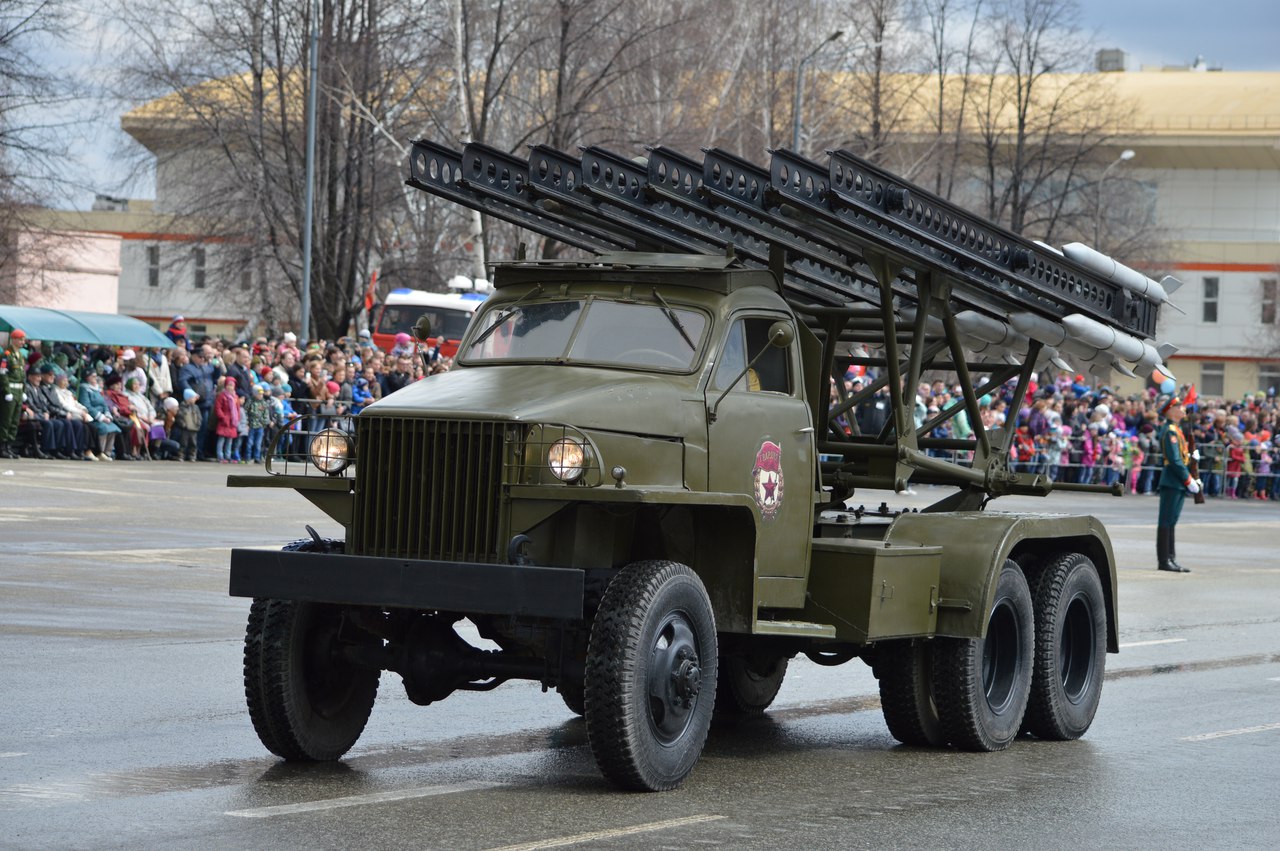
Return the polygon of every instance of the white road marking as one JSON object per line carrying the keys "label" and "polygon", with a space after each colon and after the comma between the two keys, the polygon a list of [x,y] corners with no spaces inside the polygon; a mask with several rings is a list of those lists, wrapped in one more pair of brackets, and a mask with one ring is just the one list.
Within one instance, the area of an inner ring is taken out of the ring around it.
{"label": "white road marking", "polygon": [[1279,682],[1280,682],[1280,677],[1274,677],[1272,678],[1268,678],[1268,681]]}
{"label": "white road marking", "polygon": [[340,808],[398,801],[492,788],[501,784],[478,782],[466,782],[457,784],[433,786],[358,795],[300,803],[239,810],[227,811],[224,815],[247,818],[266,818],[284,815],[322,811]]}
{"label": "white road marking", "polygon": [[0,758],[10,758],[21,757],[29,754],[26,752],[0,752]]}
{"label": "white road marking", "polygon": [[489,851],[538,851],[542,849],[562,847],[596,840],[616,838],[723,819],[723,815],[699,815],[694,816],[636,825],[628,827],[596,831],[569,836],[500,847]]}
{"label": "white road marking", "polygon": [[1162,639],[1123,643],[1119,644],[1120,649],[1128,648],[1160,645],[1185,642],[1188,639],[1180,638],[1172,638],[1168,639]]}
{"label": "white road marking", "polygon": [[1181,738],[1180,741],[1202,741],[1274,730],[1280,730],[1280,723],[1271,723],[1249,727],[1223,731],[1219,731]]}

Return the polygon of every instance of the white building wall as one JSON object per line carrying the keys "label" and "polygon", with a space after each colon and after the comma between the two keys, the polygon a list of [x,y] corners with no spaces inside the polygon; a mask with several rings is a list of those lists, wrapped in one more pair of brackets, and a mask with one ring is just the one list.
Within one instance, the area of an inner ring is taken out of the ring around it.
{"label": "white building wall", "polygon": [[1159,225],[1178,233],[1179,238],[1192,241],[1237,242],[1280,242],[1280,172],[1243,169],[1166,169],[1145,172],[1155,178],[1158,185],[1156,214]]}

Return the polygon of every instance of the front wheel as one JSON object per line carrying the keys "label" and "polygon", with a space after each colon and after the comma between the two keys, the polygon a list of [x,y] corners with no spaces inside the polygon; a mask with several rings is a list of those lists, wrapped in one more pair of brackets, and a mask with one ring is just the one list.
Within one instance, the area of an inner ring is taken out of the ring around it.
{"label": "front wheel", "polygon": [[933,641],[933,691],[944,736],[954,747],[974,751],[996,751],[1008,747],[1017,736],[1027,707],[1032,678],[1035,641],[1033,606],[1027,582],[1017,563],[1007,559],[1000,573],[984,639],[939,638]]}
{"label": "front wheel", "polygon": [[676,788],[689,775],[705,744],[714,706],[717,677],[717,642],[714,617],[705,588],[696,574],[687,566],[667,561],[646,561],[631,564],[618,573],[607,587],[593,622],[587,649],[585,688],[585,718],[589,742],[601,773],[622,788],[644,791],[661,791]]}
{"label": "front wheel", "polygon": [[320,761],[337,760],[355,744],[367,723],[378,689],[380,670],[354,665],[341,650],[344,643],[378,643],[378,638],[345,624],[341,610],[333,606],[285,600],[255,599],[252,604],[246,631],[244,658],[244,682],[249,715],[260,740],[271,752],[287,760]]}
{"label": "front wheel", "polygon": [[1035,669],[1029,704],[1023,729],[1042,739],[1073,740],[1083,735],[1091,724],[1099,703],[1104,678],[1106,645],[1106,610],[1101,581],[1092,561],[1081,553],[1067,553],[1040,573],[1032,593],[1036,625]]}

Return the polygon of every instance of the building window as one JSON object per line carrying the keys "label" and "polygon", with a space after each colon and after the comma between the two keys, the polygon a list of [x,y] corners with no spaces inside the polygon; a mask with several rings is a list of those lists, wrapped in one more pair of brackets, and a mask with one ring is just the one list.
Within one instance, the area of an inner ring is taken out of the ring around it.
{"label": "building window", "polygon": [[206,253],[205,248],[197,248],[193,249],[194,268],[194,285],[196,289],[204,289],[206,284]]}
{"label": "building window", "polygon": [[1207,396],[1216,397],[1224,397],[1225,377],[1225,364],[1221,362],[1201,362],[1201,373],[1200,392]]}
{"label": "building window", "polygon": [[1258,366],[1258,389],[1267,391],[1267,395],[1271,395],[1275,391],[1280,390],[1280,363],[1260,363]]}
{"label": "building window", "polygon": [[147,247],[148,286],[152,287],[158,287],[160,283],[160,247],[152,245]]}
{"label": "building window", "polygon": [[1262,297],[1261,302],[1261,323],[1271,325],[1275,324],[1276,318],[1277,278],[1263,278],[1261,282]]}
{"label": "building window", "polygon": [[1206,323],[1217,323],[1218,317],[1219,279],[1215,277],[1204,277],[1203,282],[1204,293],[1203,298],[1203,313],[1202,320]]}

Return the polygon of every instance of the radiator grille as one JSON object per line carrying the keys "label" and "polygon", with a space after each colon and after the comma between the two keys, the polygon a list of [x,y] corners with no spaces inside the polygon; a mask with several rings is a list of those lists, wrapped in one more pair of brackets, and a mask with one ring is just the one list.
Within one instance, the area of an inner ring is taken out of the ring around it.
{"label": "radiator grille", "polygon": [[348,537],[348,552],[361,555],[495,563],[499,561],[498,533],[505,427],[504,423],[363,416],[355,418],[357,438],[355,511]]}

